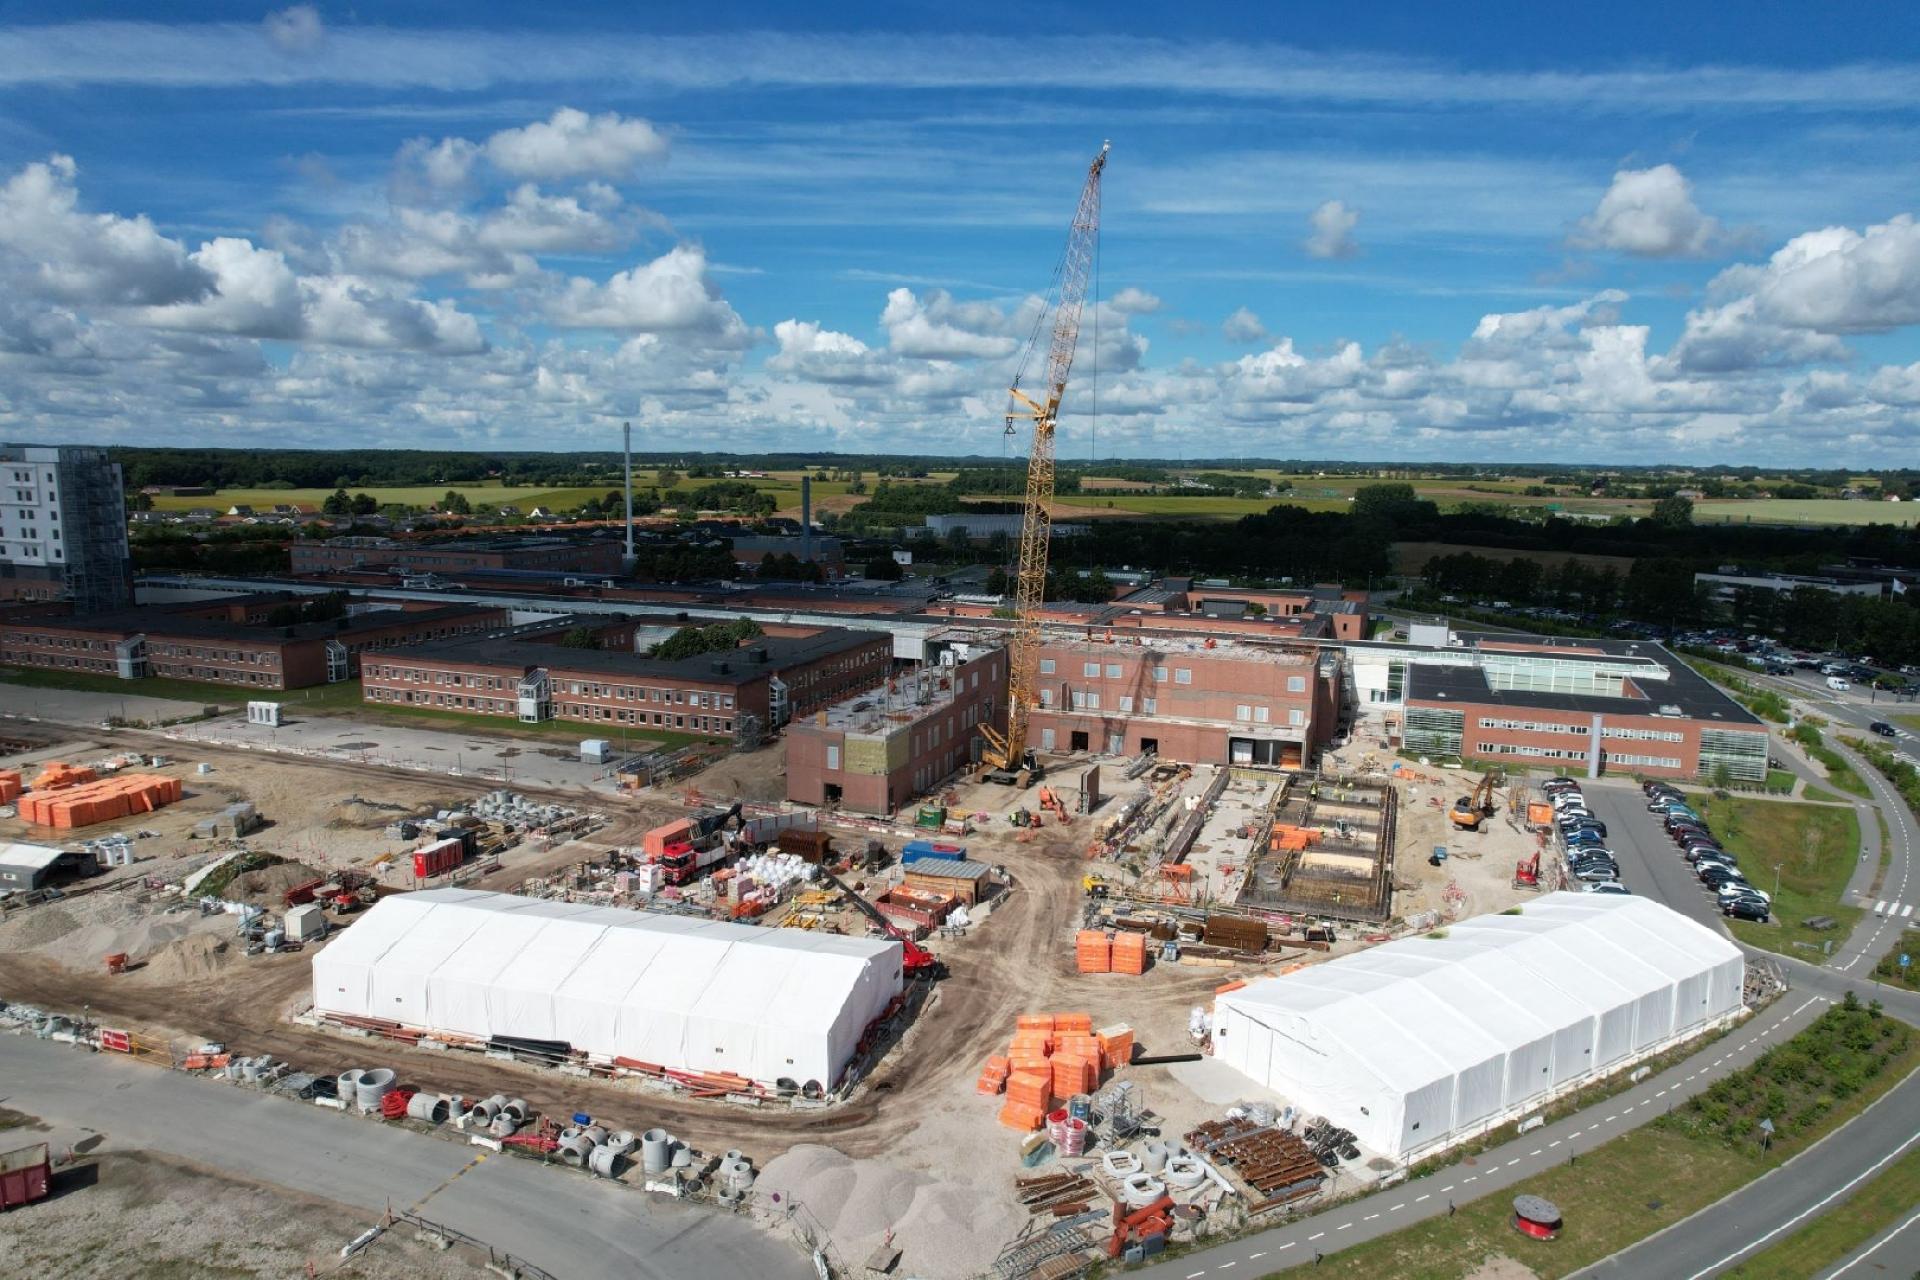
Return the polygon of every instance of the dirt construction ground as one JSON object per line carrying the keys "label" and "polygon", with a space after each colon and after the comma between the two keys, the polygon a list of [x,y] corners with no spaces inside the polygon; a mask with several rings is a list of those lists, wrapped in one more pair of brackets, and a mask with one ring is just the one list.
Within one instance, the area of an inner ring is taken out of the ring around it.
{"label": "dirt construction ground", "polygon": [[[395,1067],[404,1083],[449,1093],[521,1095],[549,1115],[589,1110],[602,1122],[636,1130],[661,1126],[706,1151],[740,1147],[767,1167],[761,1184],[818,1207],[844,1257],[859,1258],[891,1230],[911,1273],[941,1278],[976,1273],[1026,1220],[1012,1198],[1019,1135],[996,1125],[1000,1099],[978,1096],[974,1083],[987,1056],[1003,1051],[1021,1012],[1086,1012],[1096,1025],[1130,1024],[1143,1054],[1186,1052],[1188,1012],[1230,979],[1263,977],[1274,965],[1219,968],[1155,963],[1144,976],[1075,973],[1071,935],[1079,925],[1089,821],[1016,833],[1002,815],[1032,798],[1010,790],[978,787],[966,795],[966,809],[996,816],[967,840],[970,858],[1006,867],[1013,883],[966,938],[931,942],[947,970],[927,1008],[850,1101],[824,1110],[753,1109],[665,1096],[628,1083],[578,1079],[463,1053],[431,1052],[309,1028],[288,1020],[309,994],[309,955],[247,956],[212,948],[229,917],[159,939],[153,953],[165,962],[109,979],[88,945],[60,943],[81,929],[106,928],[118,908],[72,901],[28,909],[70,911],[76,923],[49,940],[6,936],[31,922],[0,924],[0,998],[68,1012],[90,1005],[94,1019],[174,1038],[181,1045],[215,1039],[245,1054],[267,1053],[321,1074],[373,1063]],[[249,843],[318,866],[362,860],[386,849],[381,829],[399,811],[439,806],[481,789],[450,779],[424,780],[367,767],[293,759],[272,761],[195,746],[192,759],[212,762],[212,775],[185,774],[194,797],[145,825],[164,833],[139,844],[166,857],[195,819],[235,798],[252,799],[277,826]],[[1433,797],[1450,805],[1462,781],[1423,767],[1421,779],[1403,783],[1396,917],[1428,909],[1466,914],[1499,909],[1513,900],[1512,866],[1532,841],[1495,818],[1480,836],[1453,834]],[[473,887],[503,889],[612,845],[637,843],[639,833],[681,809],[676,795],[607,802],[610,824],[584,842],[510,856],[504,869]],[[1122,1068],[1171,1134],[1218,1115],[1226,1098],[1204,1099],[1166,1067]],[[751,794],[763,786],[746,763],[778,769],[782,753],[764,750],[694,784],[709,794]],[[847,1190],[870,1182],[893,1190],[882,1211]],[[1432,869],[1423,856],[1436,842],[1468,854]],[[95,748],[125,749],[121,735],[100,733]]]}

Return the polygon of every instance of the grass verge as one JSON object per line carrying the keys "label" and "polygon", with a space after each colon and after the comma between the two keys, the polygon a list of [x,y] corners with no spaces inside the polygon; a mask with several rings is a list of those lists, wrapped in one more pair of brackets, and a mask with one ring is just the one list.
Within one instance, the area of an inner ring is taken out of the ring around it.
{"label": "grass verge", "polygon": [[[1842,901],[1860,850],[1860,829],[1853,809],[1759,800],[1716,793],[1695,793],[1688,801],[1736,856],[1750,882],[1774,895],[1772,919],[1768,923],[1728,920],[1736,937],[1754,946],[1804,958],[1826,940],[1844,938],[1861,910]],[[1807,928],[1805,920],[1825,915],[1839,922],[1839,928],[1824,931]]]}
{"label": "grass verge", "polygon": [[1724,1280],[1798,1280],[1817,1275],[1911,1213],[1920,1199],[1920,1150],[1913,1150],[1891,1165],[1838,1206],[1726,1274]]}
{"label": "grass verge", "polygon": [[227,685],[162,678],[122,680],[111,676],[8,666],[0,668],[0,683],[24,687],[95,693],[126,698],[145,697],[177,700],[198,705],[241,706],[248,698],[265,695]]}
{"label": "grass verge", "polygon": [[1818,803],[1841,804],[1848,803],[1844,797],[1816,786],[1809,784],[1804,789],[1801,797],[1804,801]]}
{"label": "grass verge", "polygon": [[[1548,1244],[1520,1236],[1509,1224],[1512,1194],[1502,1190],[1461,1206],[1454,1217],[1440,1217],[1328,1257],[1314,1274],[1356,1280],[1392,1275],[1397,1280],[1460,1280],[1494,1257],[1510,1257],[1543,1278],[1569,1275],[1687,1217],[1776,1167],[1855,1116],[1920,1065],[1920,1037],[1904,1024],[1857,1003],[1831,1008],[1809,1028],[1674,1111],[1567,1164],[1531,1179],[1515,1190],[1541,1195],[1569,1212],[1561,1238]],[[1748,1126],[1778,1095],[1786,1122],[1768,1150],[1749,1129],[1729,1135],[1728,1125]],[[1804,1125],[1792,1117],[1812,1111]]]}
{"label": "grass verge", "polygon": [[[1911,991],[1920,989],[1920,929],[1904,929],[1897,941],[1879,961],[1873,972],[1874,980]],[[1906,966],[1900,966],[1899,959],[1904,954],[1915,962]]]}

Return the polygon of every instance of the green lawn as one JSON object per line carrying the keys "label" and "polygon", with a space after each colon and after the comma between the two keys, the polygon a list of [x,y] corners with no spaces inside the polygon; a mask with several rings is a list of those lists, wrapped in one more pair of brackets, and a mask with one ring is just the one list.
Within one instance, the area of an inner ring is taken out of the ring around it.
{"label": "green lawn", "polygon": [[1765,791],[1783,794],[1791,793],[1796,778],[1790,771],[1777,769],[1769,769],[1764,784]]}
{"label": "green lawn", "polygon": [[249,698],[272,696],[221,684],[159,678],[121,680],[113,676],[0,666],[0,683],[26,687],[71,690],[107,694],[122,697],[148,697],[178,700],[197,704],[239,707]]}
{"label": "green lawn", "polygon": [[1839,804],[1847,803],[1844,797],[1809,783],[1802,792],[1802,797],[1805,801],[1812,802]]}
{"label": "green lawn", "polygon": [[[1312,1274],[1349,1280],[1462,1280],[1491,1257],[1508,1256],[1541,1277],[1564,1277],[1684,1219],[1781,1164],[1857,1114],[1920,1065],[1920,1037],[1892,1019],[1881,1019],[1897,1037],[1904,1028],[1906,1044],[1859,1088],[1839,1084],[1840,1078],[1860,1067],[1860,1058],[1843,1050],[1829,1054],[1836,1014],[1856,1024],[1870,1017],[1864,1009],[1835,1009],[1794,1039],[1764,1055],[1756,1065],[1715,1086],[1709,1108],[1744,1116],[1747,1098],[1757,1103],[1775,1094],[1819,1108],[1805,1125],[1784,1126],[1769,1151],[1750,1140],[1726,1141],[1717,1133],[1687,1122],[1692,1104],[1685,1104],[1670,1118],[1627,1133],[1602,1147],[1506,1191],[1461,1204],[1455,1217],[1442,1216],[1328,1257]],[[1512,1195],[1522,1192],[1537,1194],[1563,1207],[1567,1216],[1562,1235],[1551,1243],[1520,1236],[1510,1225]],[[1789,1063],[1801,1073],[1796,1079],[1785,1076]]]}
{"label": "green lawn", "polygon": [[1819,1274],[1885,1230],[1906,1218],[1920,1202],[1920,1150],[1913,1150],[1887,1167],[1837,1207],[1822,1214],[1725,1275],[1725,1280],[1799,1280]]}
{"label": "green lawn", "polygon": [[1893,715],[1892,722],[1916,733],[1920,733],[1920,714]]}
{"label": "green lawn", "polygon": [[[576,505],[588,496],[599,497],[619,483],[612,479],[607,486],[560,489],[547,486],[504,486],[497,484],[450,484],[397,487],[349,487],[349,493],[366,492],[379,502],[426,507],[438,503],[450,489],[462,493],[473,506],[508,504],[519,506],[523,511],[537,505],[564,507]],[[310,507],[317,511],[334,490],[319,488],[295,489],[222,489],[210,496],[155,495],[154,508],[161,511],[182,511],[200,508],[215,508],[223,512],[235,505],[251,505],[257,511],[281,504]],[[637,485],[643,473],[636,472]]]}
{"label": "green lawn", "polygon": [[[1688,801],[1734,854],[1751,883],[1775,895],[1771,922],[1727,921],[1740,940],[1787,955],[1810,958],[1825,940],[1841,940],[1860,915],[1860,908],[1843,904],[1842,896],[1860,851],[1860,831],[1853,809],[1693,792]],[[1804,919],[1824,915],[1836,919],[1838,928],[1822,932],[1805,928]],[[1774,893],[1776,864],[1779,868],[1778,893]]]}

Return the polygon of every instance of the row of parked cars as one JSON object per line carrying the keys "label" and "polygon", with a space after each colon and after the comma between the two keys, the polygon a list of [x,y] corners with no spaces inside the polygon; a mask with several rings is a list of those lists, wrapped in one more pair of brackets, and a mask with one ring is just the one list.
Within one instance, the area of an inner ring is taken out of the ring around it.
{"label": "row of parked cars", "polygon": [[1607,827],[1588,807],[1578,783],[1573,778],[1550,779],[1542,787],[1554,810],[1556,827],[1565,846],[1568,876],[1580,882],[1585,892],[1624,894],[1631,892],[1621,883],[1617,858],[1606,845]]}
{"label": "row of parked cars", "polygon": [[1648,811],[1661,820],[1667,833],[1705,886],[1715,894],[1717,904],[1725,916],[1762,922],[1770,920],[1771,896],[1748,882],[1735,857],[1721,845],[1706,822],[1688,805],[1682,791],[1667,783],[1650,781],[1643,784]]}

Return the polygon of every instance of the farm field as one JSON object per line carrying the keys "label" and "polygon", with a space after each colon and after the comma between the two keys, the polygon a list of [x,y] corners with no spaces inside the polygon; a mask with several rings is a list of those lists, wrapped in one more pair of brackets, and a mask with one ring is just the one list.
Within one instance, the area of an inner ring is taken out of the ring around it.
{"label": "farm field", "polygon": [[1860,501],[1840,499],[1811,499],[1803,500],[1766,499],[1762,500],[1702,500],[1695,503],[1696,524],[1755,522],[1834,525],[1860,525],[1875,523],[1911,526],[1920,520],[1920,504]]}
{"label": "farm field", "polygon": [[[349,494],[365,492],[381,503],[427,507],[439,502],[450,489],[463,494],[474,507],[513,504],[525,511],[539,505],[564,510],[618,487],[617,480],[604,487],[555,488],[542,486],[516,486],[459,484],[427,486],[349,488]],[[247,505],[259,510],[286,503],[317,512],[334,490],[319,488],[290,489],[223,489],[209,496],[154,495],[155,511],[185,511],[200,508],[214,508],[223,512],[234,505]],[[636,472],[636,486],[640,484],[642,473]]]}
{"label": "farm field", "polygon": [[1430,558],[1469,553],[1493,560],[1529,559],[1547,566],[1557,566],[1568,560],[1578,560],[1592,569],[1611,568],[1623,576],[1631,570],[1635,559],[1627,557],[1509,549],[1434,542],[1400,542],[1394,544],[1397,571],[1418,574]]}

